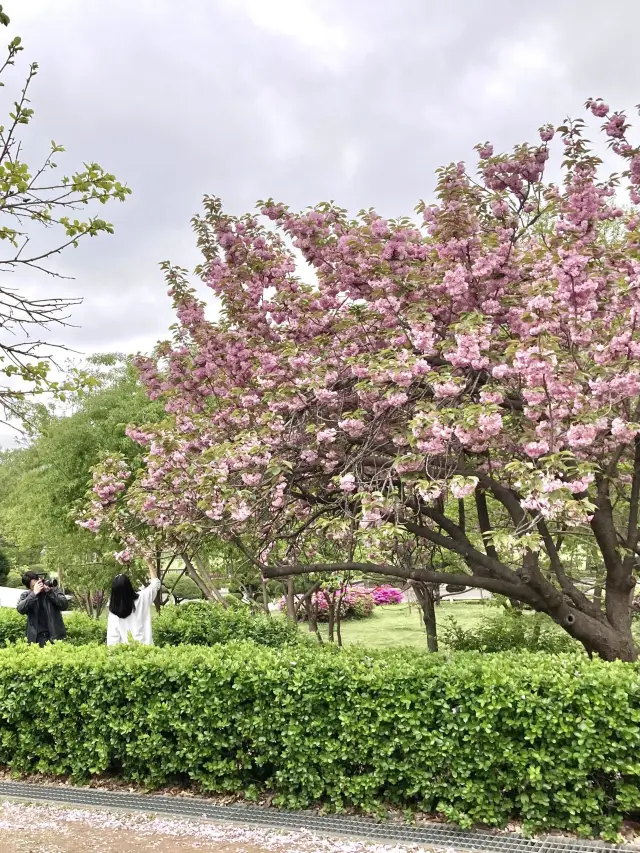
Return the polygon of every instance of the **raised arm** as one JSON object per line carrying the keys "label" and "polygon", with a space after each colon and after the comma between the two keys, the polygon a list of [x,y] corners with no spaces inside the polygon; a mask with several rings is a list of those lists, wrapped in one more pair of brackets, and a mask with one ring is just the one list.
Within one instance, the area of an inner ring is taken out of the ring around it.
{"label": "raised arm", "polygon": [[161,588],[161,582],[158,577],[156,562],[151,558],[146,558],[146,563],[149,570],[150,582],[148,586],[143,589],[140,593],[141,596],[148,597],[150,602],[154,600]]}
{"label": "raised arm", "polygon": [[66,597],[58,588],[53,588],[47,592],[47,596],[51,602],[58,610],[63,611],[68,609],[69,605],[68,601]]}
{"label": "raised arm", "polygon": [[149,597],[150,601],[153,601],[161,588],[161,581],[156,577],[152,577],[148,586],[141,591],[140,595],[144,595]]}

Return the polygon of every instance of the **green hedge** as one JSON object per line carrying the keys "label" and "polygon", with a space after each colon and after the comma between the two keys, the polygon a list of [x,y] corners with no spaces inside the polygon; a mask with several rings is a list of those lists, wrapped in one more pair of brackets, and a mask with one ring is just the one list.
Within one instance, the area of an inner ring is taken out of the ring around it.
{"label": "green hedge", "polygon": [[202,602],[190,602],[182,605],[165,607],[153,624],[154,642],[158,645],[192,645],[209,646],[215,643],[226,643],[231,641],[250,640],[264,646],[274,647],[300,643],[303,639],[296,625],[285,619],[269,617],[261,613],[252,613],[247,606],[225,608],[221,605]]}
{"label": "green hedge", "polygon": [[[90,643],[106,643],[106,623],[92,618],[83,613],[77,612],[65,613],[65,624],[67,628],[67,642],[73,645],[84,645]],[[14,608],[0,608],[0,646],[14,643],[24,640],[26,631],[26,616],[21,615]]]}
{"label": "green hedge", "polygon": [[322,801],[335,808],[354,806],[370,809],[384,803],[439,812],[465,826],[477,821],[499,826],[516,816],[531,828],[552,827],[611,836],[623,816],[637,810],[640,799],[640,671],[636,665],[594,663],[583,657],[516,654],[484,656],[471,653],[450,657],[405,651],[334,650],[326,648],[269,649],[248,643],[209,648],[75,648],[61,645],[42,650],[21,645],[0,650],[0,763],[19,773],[38,772],[82,779],[108,771],[150,786],[191,782],[207,791],[255,795],[262,790],[275,791],[277,804],[298,808]]}
{"label": "green hedge", "polygon": [[[295,625],[284,619],[267,617],[263,614],[252,614],[247,607],[226,609],[219,605],[202,602],[165,607],[153,623],[154,642],[158,645],[200,645],[205,646],[237,640],[250,640],[259,644],[272,647],[294,644],[302,642],[302,636]],[[65,615],[65,623],[67,627],[67,642],[76,645],[106,642],[106,621],[92,619],[85,614],[73,612]],[[17,642],[25,637],[26,617],[19,614],[13,608],[0,608],[0,646]]]}
{"label": "green hedge", "polygon": [[463,628],[453,617],[449,617],[439,629],[439,637],[449,649],[455,651],[481,651],[487,653],[511,651],[529,651],[555,653],[562,653],[581,649],[574,639],[551,621],[549,617],[544,614],[498,610],[482,618],[474,628]]}

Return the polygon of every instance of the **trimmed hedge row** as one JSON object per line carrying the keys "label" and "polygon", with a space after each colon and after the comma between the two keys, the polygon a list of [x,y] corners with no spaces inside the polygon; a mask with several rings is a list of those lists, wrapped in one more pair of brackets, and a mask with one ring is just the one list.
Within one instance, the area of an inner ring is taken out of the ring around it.
{"label": "trimmed hedge row", "polygon": [[[287,620],[270,618],[262,614],[252,614],[246,607],[226,609],[220,605],[200,602],[165,607],[152,624],[155,645],[194,645],[205,646],[237,640],[250,640],[264,646],[275,647],[303,643],[303,638],[296,626]],[[85,614],[73,612],[65,616],[68,643],[75,645],[106,642],[106,621],[92,619]],[[26,617],[9,608],[0,608],[0,646],[21,641],[25,636]]]}
{"label": "trimmed hedge row", "polygon": [[[72,612],[65,615],[65,623],[67,630],[67,642],[73,645],[84,645],[95,642],[106,643],[106,623],[92,618],[81,612]],[[13,644],[25,639],[27,617],[20,614],[13,608],[0,608],[0,647],[9,644]]]}
{"label": "trimmed hedge row", "polygon": [[177,606],[165,607],[153,624],[154,643],[161,646],[173,646],[186,645],[209,646],[218,643],[225,643],[233,641],[250,640],[260,645],[274,648],[286,645],[295,645],[303,642],[303,636],[295,624],[288,620],[279,618],[273,618],[261,613],[253,613],[245,606],[225,608],[221,605],[202,602],[195,602]]}
{"label": "trimmed hedge row", "polygon": [[593,662],[578,656],[556,657],[539,654],[480,655],[471,653],[449,657],[406,650],[364,651],[306,647],[274,649],[235,643],[211,648],[76,648],[60,645],[42,650],[21,645],[0,650],[0,763],[17,771],[70,776],[79,780],[111,770],[123,779],[158,786],[171,782],[195,783],[205,791],[257,793],[263,790],[275,791],[278,804],[297,808],[321,801],[335,808],[354,806],[371,809],[385,803],[439,813],[463,825],[479,822],[498,826],[517,816],[530,828],[552,827],[611,836],[624,815],[638,810],[640,802],[640,671],[636,665]]}
{"label": "trimmed hedge row", "polygon": [[572,637],[557,626],[545,614],[513,612],[502,610],[495,610],[484,618],[473,628],[464,628],[451,617],[446,620],[440,630],[440,637],[449,649],[455,651],[481,651],[487,653],[514,651],[548,652],[557,654],[573,651],[582,653],[582,648]]}

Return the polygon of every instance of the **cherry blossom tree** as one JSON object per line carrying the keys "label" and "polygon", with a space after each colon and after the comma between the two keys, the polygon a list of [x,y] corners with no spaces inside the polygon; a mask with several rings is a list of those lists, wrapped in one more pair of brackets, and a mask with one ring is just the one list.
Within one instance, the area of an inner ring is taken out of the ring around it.
{"label": "cherry blossom tree", "polygon": [[[140,436],[148,445],[145,476],[137,484],[136,512],[146,524],[200,533],[214,530],[241,543],[247,535],[260,543],[253,556],[266,578],[323,572],[367,571],[424,583],[459,584],[488,590],[547,614],[590,651],[608,659],[635,660],[637,653],[630,626],[639,553],[640,442],[640,149],[630,142],[627,117],[594,99],[586,107],[603,121],[603,135],[622,166],[620,175],[601,176],[602,163],[586,140],[582,120],[540,128],[540,142],[497,155],[489,143],[479,145],[477,173],[458,162],[439,170],[435,202],[417,206],[418,218],[386,219],[369,209],[354,219],[330,203],[297,214],[271,200],[259,203],[260,215],[228,216],[216,198],[205,198],[205,213],[193,221],[204,260],[198,272],[223,307],[217,322],[208,319],[183,270],[164,264],[178,319],[173,340],[137,363],[151,397],[164,399],[170,420]],[[576,552],[576,542],[597,555],[595,571],[604,578],[604,596],[594,601],[568,573],[564,554]],[[343,558],[326,561],[308,555],[319,535],[333,542]],[[393,557],[415,539],[425,547],[424,563],[409,566]],[[561,183],[553,184],[544,174],[555,146],[561,149]],[[307,282],[299,272],[298,251],[310,268]],[[426,558],[428,552],[451,555],[451,562]]]}

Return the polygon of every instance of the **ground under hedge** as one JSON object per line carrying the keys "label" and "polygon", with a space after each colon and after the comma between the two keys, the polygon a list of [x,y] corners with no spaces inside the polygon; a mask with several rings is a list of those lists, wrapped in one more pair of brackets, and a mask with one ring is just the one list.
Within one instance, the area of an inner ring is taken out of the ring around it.
{"label": "ground under hedge", "polygon": [[585,833],[612,832],[622,817],[640,809],[640,670],[636,665],[595,663],[578,656],[460,654],[450,657],[401,650],[372,652],[299,647],[273,649],[246,643],[203,648],[84,647],[56,646],[41,650],[20,645],[0,650],[0,764],[18,771],[70,776],[78,780],[108,771],[155,787],[177,779],[196,784],[206,791],[254,793],[273,790],[280,804],[298,807],[321,801],[334,807],[353,806],[368,808],[384,803],[439,812],[463,824],[478,822],[499,825],[516,816],[532,827],[559,827]]}

